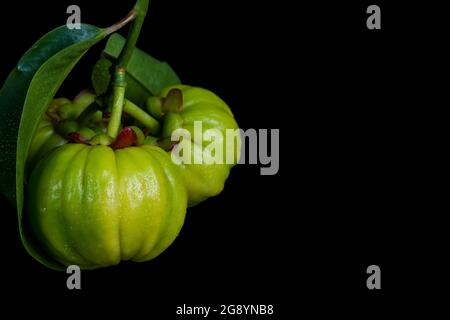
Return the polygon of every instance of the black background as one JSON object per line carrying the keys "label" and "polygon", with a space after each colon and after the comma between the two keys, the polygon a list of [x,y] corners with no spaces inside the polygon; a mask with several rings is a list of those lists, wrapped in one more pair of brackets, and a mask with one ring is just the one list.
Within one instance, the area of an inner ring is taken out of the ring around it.
{"label": "black background", "polygon": [[[411,209],[418,206],[410,173],[414,166],[408,159],[409,147],[415,137],[409,117],[413,111],[404,99],[414,88],[408,85],[419,67],[411,54],[411,37],[422,37],[423,29],[414,24],[410,9],[419,9],[412,5],[395,7],[382,1],[362,2],[333,1],[294,5],[289,1],[191,1],[153,0],[138,46],[159,59],[170,63],[184,83],[206,87],[220,95],[231,107],[241,128],[280,128],[280,172],[274,176],[260,176],[258,165],[241,165],[234,168],[223,193],[189,210],[184,227],[176,242],[157,259],[146,263],[123,263],[115,267],[82,272],[82,290],[69,291],[66,287],[66,274],[47,269],[29,256],[22,247],[18,233],[15,210],[2,200],[2,242],[1,289],[9,298],[1,301],[7,306],[18,299],[40,314],[53,314],[49,310],[55,305],[65,308],[69,314],[94,310],[101,314],[127,313],[153,319],[155,314],[162,314],[158,319],[175,318],[175,308],[183,303],[197,305],[244,304],[274,304],[277,319],[291,319],[293,314],[300,316],[309,309],[317,314],[346,312],[364,317],[384,309],[404,293],[408,275],[406,266],[413,262],[409,254],[415,243],[410,235]],[[2,63],[0,78],[2,82],[25,51],[46,32],[67,21],[67,5],[78,4],[82,11],[82,22],[107,27],[122,18],[133,5],[134,1],[77,1],[73,0],[1,4]],[[99,55],[102,45],[97,45],[82,61],[65,83],[60,93],[72,97],[81,89],[89,86],[90,68]],[[366,267],[372,264],[380,265],[382,272],[382,291],[369,291],[366,287]],[[382,30],[366,30],[366,7],[371,4],[379,4],[382,11]]]}

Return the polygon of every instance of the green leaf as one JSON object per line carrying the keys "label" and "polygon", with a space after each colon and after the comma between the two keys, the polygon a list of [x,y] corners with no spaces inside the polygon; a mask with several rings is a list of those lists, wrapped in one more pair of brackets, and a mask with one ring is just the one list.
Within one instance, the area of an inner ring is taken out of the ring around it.
{"label": "green leaf", "polygon": [[2,115],[0,119],[0,190],[14,206],[16,199],[15,175],[16,155],[16,150],[18,131],[23,106],[28,89],[34,75],[41,65],[52,56],[63,49],[76,43],[94,37],[98,32],[98,28],[88,25],[83,25],[81,29],[75,29],[71,31],[65,26],[61,26],[48,33],[38,40],[29,51],[25,53],[9,76],[0,90],[0,111]]}
{"label": "green leaf", "polygon": [[97,62],[94,66],[92,71],[91,80],[94,89],[97,95],[101,95],[107,92],[111,78],[111,73],[110,69],[113,64],[110,60],[102,56]]}
{"label": "green leaf", "polygon": [[[165,87],[181,83],[180,80],[175,72],[167,63],[159,61],[141,50],[136,48],[133,52],[132,56],[127,67],[127,91],[126,95],[129,100],[140,106],[144,105],[149,96],[159,95]],[[114,61],[118,58],[126,40],[120,35],[116,33],[110,36],[104,49],[103,56],[99,61],[94,69],[92,78],[94,87],[101,90],[96,93],[101,94],[105,92],[111,79],[111,70],[109,70],[112,64],[104,61],[107,59]]]}
{"label": "green leaf", "polygon": [[107,31],[84,23],[80,29],[69,30],[65,25],[48,33],[42,38],[22,57],[17,66],[11,73],[0,91],[0,110],[2,114],[0,121],[0,133],[2,138],[0,150],[1,157],[1,190],[9,200],[13,200],[15,189],[19,223],[19,228],[23,244],[29,253],[36,259],[48,267],[59,270],[63,269],[63,266],[48,258],[46,254],[34,245],[28,233],[24,231],[22,218],[24,203],[24,171],[29,147],[43,114],[59,88],[69,73],[88,49],[107,35]]}

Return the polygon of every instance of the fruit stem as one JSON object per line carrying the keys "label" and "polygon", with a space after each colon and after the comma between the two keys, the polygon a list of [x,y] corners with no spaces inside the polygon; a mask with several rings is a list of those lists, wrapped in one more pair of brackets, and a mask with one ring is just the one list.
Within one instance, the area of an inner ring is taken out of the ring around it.
{"label": "fruit stem", "polygon": [[135,47],[145,19],[147,12],[149,4],[149,0],[137,0],[136,4],[132,11],[136,16],[133,22],[128,35],[127,40],[118,60],[119,61],[117,67],[126,69],[128,63],[131,57]]}
{"label": "fruit stem", "polygon": [[114,75],[114,86],[112,92],[113,96],[112,101],[111,116],[110,121],[108,124],[107,133],[111,138],[116,139],[119,132],[120,123],[125,100],[126,80],[126,69],[136,45],[139,35],[143,25],[148,8],[149,0],[137,0],[137,1],[133,9],[128,16],[135,17],[131,27],[124,47],[118,59]]}
{"label": "fruit stem", "polygon": [[121,20],[113,25],[107,28],[106,29],[105,31],[107,36],[117,31],[130,22],[136,18],[136,13],[134,9],[128,13],[126,17],[125,17]]}
{"label": "fruit stem", "polygon": [[108,125],[107,129],[107,133],[111,138],[116,139],[119,132],[119,128],[120,126],[122,113],[125,97],[126,82],[125,81],[125,69],[121,68],[117,68],[115,75],[113,91],[113,95],[111,116]]}
{"label": "fruit stem", "polygon": [[137,120],[143,125],[148,128],[149,128],[151,133],[154,134],[158,133],[160,126],[159,122],[156,120],[142,109],[130,101],[129,100],[125,100],[124,108],[124,112],[125,112]]}

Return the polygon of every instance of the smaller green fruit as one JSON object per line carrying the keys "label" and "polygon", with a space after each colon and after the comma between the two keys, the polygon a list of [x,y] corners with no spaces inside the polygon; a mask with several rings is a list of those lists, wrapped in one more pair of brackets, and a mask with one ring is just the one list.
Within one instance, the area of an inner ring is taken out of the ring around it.
{"label": "smaller green fruit", "polygon": [[60,106],[58,110],[58,113],[61,119],[77,119],[85,109],[91,105],[95,100],[96,96],[88,91],[84,90],[79,93],[75,98],[72,103],[67,103]]}
{"label": "smaller green fruit", "polygon": [[84,138],[89,140],[96,135],[96,132],[91,129],[87,127],[83,127],[78,130],[78,131],[80,135]]}
{"label": "smaller green fruit", "polygon": [[55,129],[61,136],[66,137],[71,133],[76,132],[78,131],[79,127],[78,123],[74,120],[63,120],[63,121],[57,124]]}

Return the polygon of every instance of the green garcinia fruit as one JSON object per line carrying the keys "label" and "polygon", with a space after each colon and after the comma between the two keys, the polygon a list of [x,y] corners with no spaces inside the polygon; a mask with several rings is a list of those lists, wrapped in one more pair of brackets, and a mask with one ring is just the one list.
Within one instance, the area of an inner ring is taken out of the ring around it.
{"label": "green garcinia fruit", "polygon": [[172,243],[178,234],[184,222],[187,204],[187,195],[179,169],[172,162],[169,155],[159,147],[146,145],[113,150],[110,146],[94,146],[77,143],[70,143],[56,149],[40,162],[33,171],[27,189],[27,219],[32,232],[46,252],[63,265],[77,264],[84,269],[91,269],[118,264],[121,260],[146,261],[156,257]]}
{"label": "green garcinia fruit", "polygon": [[[152,97],[148,99],[147,104],[148,111],[155,117],[162,120],[161,140],[170,143],[172,133],[178,129],[184,129],[189,132],[191,156],[188,162],[180,160],[179,164],[188,192],[189,206],[193,206],[210,197],[218,194],[223,190],[225,182],[229,175],[231,168],[239,161],[241,140],[237,130],[239,127],[229,107],[224,101],[211,91],[202,88],[184,85],[175,85],[164,89],[160,97]],[[212,140],[204,139],[206,131],[223,138],[221,154],[217,156],[211,152],[210,148]],[[195,128],[199,128],[199,122],[201,126],[201,134],[203,138],[200,142],[195,141]],[[179,153],[175,146],[170,152],[175,158],[179,158]],[[231,141],[227,141],[227,129],[237,134],[231,136]],[[194,163],[196,155],[198,159],[202,159],[201,163]],[[227,155],[232,155],[231,159],[227,159]]]}

